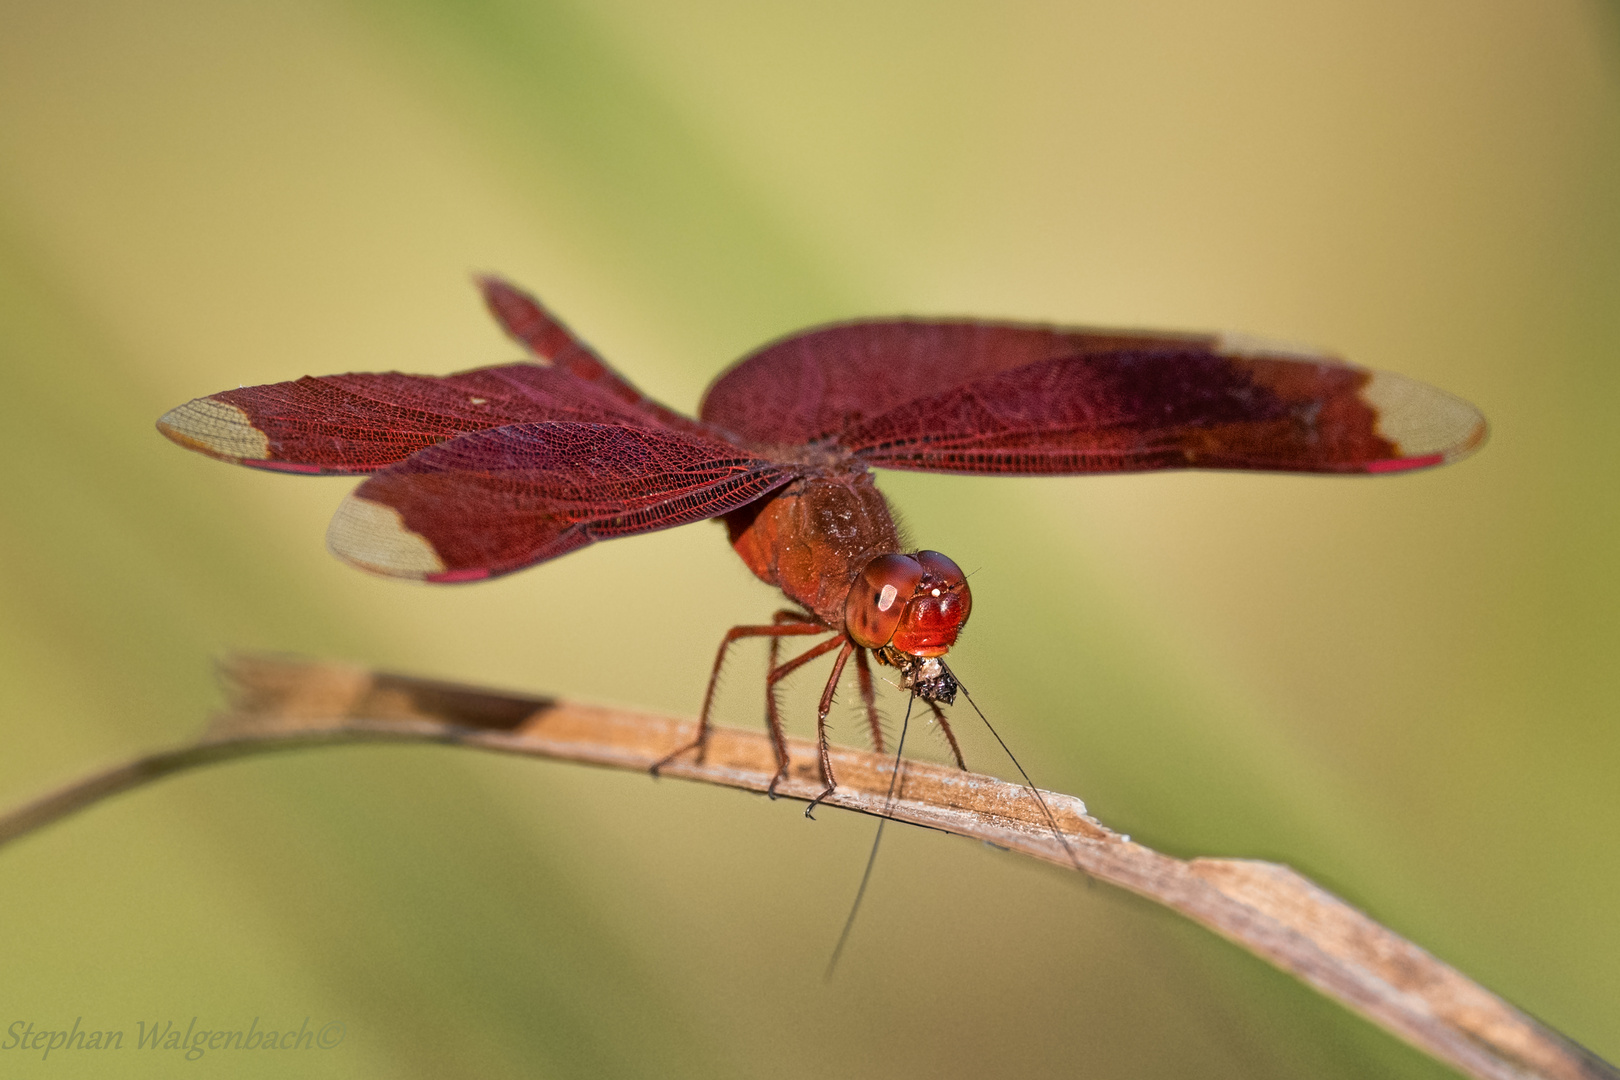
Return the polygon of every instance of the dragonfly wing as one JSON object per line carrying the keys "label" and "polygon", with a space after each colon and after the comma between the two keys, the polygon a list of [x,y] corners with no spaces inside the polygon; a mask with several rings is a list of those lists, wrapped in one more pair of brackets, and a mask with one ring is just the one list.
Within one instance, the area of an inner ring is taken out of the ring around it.
{"label": "dragonfly wing", "polygon": [[871,466],[946,472],[1012,474],[1067,474],[1196,468],[1345,473],[1390,472],[1435,465],[1465,457],[1485,441],[1486,421],[1472,405],[1421,382],[1319,358],[1286,357],[1255,352],[1240,355],[1184,346],[1045,359],[920,396],[842,430],[836,441]]}
{"label": "dragonfly wing", "polygon": [[476,369],[446,376],[407,375],[395,372],[314,377],[222,392],[181,405],[158,420],[159,431],[181,445],[229,462],[282,471],[321,474],[370,473],[398,462],[424,448],[464,433],[515,424],[558,420],[651,424],[644,414],[564,370],[530,363],[517,363]]}
{"label": "dragonfly wing", "polygon": [[1197,347],[1214,339],[1197,336],[1072,329],[976,321],[886,320],[838,324],[805,331],[766,346],[726,370],[707,390],[699,413],[703,420],[758,445],[810,443],[835,438],[843,431],[912,401],[956,386],[1052,358],[1131,350]]}
{"label": "dragonfly wing", "polygon": [[364,569],[391,576],[443,582],[474,580],[507,573],[558,556],[598,540],[653,531],[721,515],[759,498],[797,476],[795,467],[750,455],[723,441],[660,429],[596,423],[550,422],[512,425],[468,434],[434,445],[367,479],[340,507],[328,530],[328,544],[338,556]]}
{"label": "dragonfly wing", "polygon": [[498,277],[486,276],[478,279],[487,307],[506,332],[542,360],[593,386],[607,396],[628,407],[655,425],[718,437],[720,433],[646,396],[546,309],[535,297]]}
{"label": "dragonfly wing", "polygon": [[1394,471],[1453,460],[1476,449],[1485,438],[1485,421],[1471,405],[1414,380],[1346,365],[1329,356],[1220,336],[1077,329],[972,321],[895,320],[841,324],[807,331],[767,346],[732,367],[710,386],[699,414],[755,445],[823,443],[855,453],[869,465],[935,471],[1022,474],[1086,473],[1188,467],[1344,472]]}

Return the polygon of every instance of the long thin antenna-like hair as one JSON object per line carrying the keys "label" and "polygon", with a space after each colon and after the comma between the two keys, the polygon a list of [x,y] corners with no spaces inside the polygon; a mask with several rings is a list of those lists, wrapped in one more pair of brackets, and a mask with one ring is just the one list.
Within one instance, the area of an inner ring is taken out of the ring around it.
{"label": "long thin antenna-like hair", "polygon": [[1063,848],[1077,871],[1084,872],[1077,856],[1068,842],[1040,791],[1033,783],[1029,776],[1005,742],[973,699],[965,686],[946,668],[969,703],[1019,772],[1027,788],[1034,796],[1041,808],[1055,837]]}
{"label": "long thin antenna-like hair", "polygon": [[831,955],[823,979],[830,981],[849,937],[864,896],[875,862],[885,827],[891,812],[901,765],[901,757],[909,724],[909,717],[916,698],[914,693],[909,699],[895,756],[895,762],[883,812],[880,818],[873,844],[855,897],[839,938]]}

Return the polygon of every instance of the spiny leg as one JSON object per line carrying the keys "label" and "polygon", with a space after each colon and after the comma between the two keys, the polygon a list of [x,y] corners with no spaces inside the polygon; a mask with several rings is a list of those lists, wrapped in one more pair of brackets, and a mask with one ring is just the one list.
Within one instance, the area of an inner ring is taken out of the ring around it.
{"label": "spiny leg", "polygon": [[[780,626],[784,624],[809,624],[819,626],[823,625],[815,617],[804,612],[792,609],[781,609],[773,614],[773,624]],[[780,636],[772,636],[770,643],[769,661],[767,671],[773,670],[779,665],[779,648],[781,640]]]}
{"label": "spiny leg", "polygon": [[846,639],[841,650],[834,662],[831,674],[821,696],[817,719],[818,746],[825,788],[810,803],[805,810],[805,817],[813,818],[812,810],[835,790],[836,784],[831,765],[829,745],[826,728],[826,720],[831,707],[835,691],[846,663],[852,651],[859,651],[852,641]]}
{"label": "spiny leg", "polygon": [[[710,714],[719,676],[728,648],[733,642],[746,637],[767,636],[772,637],[773,651],[776,642],[781,636],[817,634],[827,632],[827,627],[806,623],[792,623],[785,625],[732,627],[722,639],[707,688],[700,716],[698,733],[692,741],[678,748],[651,766],[649,771],[656,777],[660,769],[689,750],[698,749],[701,762],[710,729]],[[780,732],[780,725],[773,724],[772,736],[779,763],[786,763],[785,742]]]}
{"label": "spiny leg", "polygon": [[966,771],[965,762],[956,739],[942,711],[937,703],[931,700],[927,702],[934,715],[949,744],[956,762],[959,768]]}
{"label": "spiny leg", "polygon": [[866,648],[858,648],[855,652],[859,689],[866,710],[875,752],[881,755],[885,753],[885,741],[880,719],[876,706],[874,683]]}
{"label": "spiny leg", "polygon": [[[773,779],[767,794],[774,799],[775,784],[786,775],[789,763],[784,729],[777,712],[774,690],[767,678],[767,726],[773,745],[773,750],[778,766],[778,773]],[[799,609],[783,608],[772,614],[773,624],[778,626],[804,624],[826,629],[812,614]],[[767,674],[777,669],[780,665],[781,636],[773,636],[770,640]]]}
{"label": "spiny leg", "polygon": [[[778,714],[776,698],[776,684],[803,665],[848,641],[844,634],[838,633],[825,641],[817,644],[779,667],[775,667],[768,673],[766,682],[767,722],[778,751],[778,771],[768,786],[767,794],[774,797],[776,785],[787,776],[789,765],[784,731]],[[825,632],[825,628],[817,626],[816,630]]]}

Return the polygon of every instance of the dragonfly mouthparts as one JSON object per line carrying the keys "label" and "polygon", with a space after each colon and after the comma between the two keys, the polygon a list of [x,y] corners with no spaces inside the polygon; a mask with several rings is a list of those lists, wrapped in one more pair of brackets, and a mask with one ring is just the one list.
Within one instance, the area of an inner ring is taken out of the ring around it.
{"label": "dragonfly mouthparts", "polygon": [[900,671],[902,688],[908,689],[926,701],[952,704],[959,687],[958,682],[945,664],[938,657],[920,657],[909,654],[897,653],[888,658]]}

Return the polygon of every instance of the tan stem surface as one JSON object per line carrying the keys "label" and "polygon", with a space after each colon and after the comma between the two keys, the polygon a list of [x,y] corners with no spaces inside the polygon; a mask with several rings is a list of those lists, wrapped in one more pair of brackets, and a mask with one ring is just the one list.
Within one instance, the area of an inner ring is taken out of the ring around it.
{"label": "tan stem surface", "polygon": [[[1269,962],[1466,1075],[1482,1078],[1620,1079],[1615,1068],[1288,868],[1276,863],[1224,858],[1175,859],[1129,841],[1089,817],[1080,799],[1051,791],[1041,793],[1065,839],[1060,843],[1031,788],[939,765],[905,761],[888,814],[894,819],[987,842],[1096,877],[1177,911]],[[115,794],[192,767],[268,751],[359,742],[432,742],[641,771],[695,736],[695,721],[380,673],[342,664],[263,656],[238,656],[224,663],[231,703],[198,742],[149,755],[87,777],[0,817],[0,845]],[[767,735],[717,727],[702,762],[689,753],[663,768],[662,775],[764,792],[776,768]],[[868,752],[834,746],[831,759],[840,786],[823,804],[871,814],[884,813],[894,761]],[[808,802],[821,790],[814,743],[789,739],[792,768],[776,794]]]}

